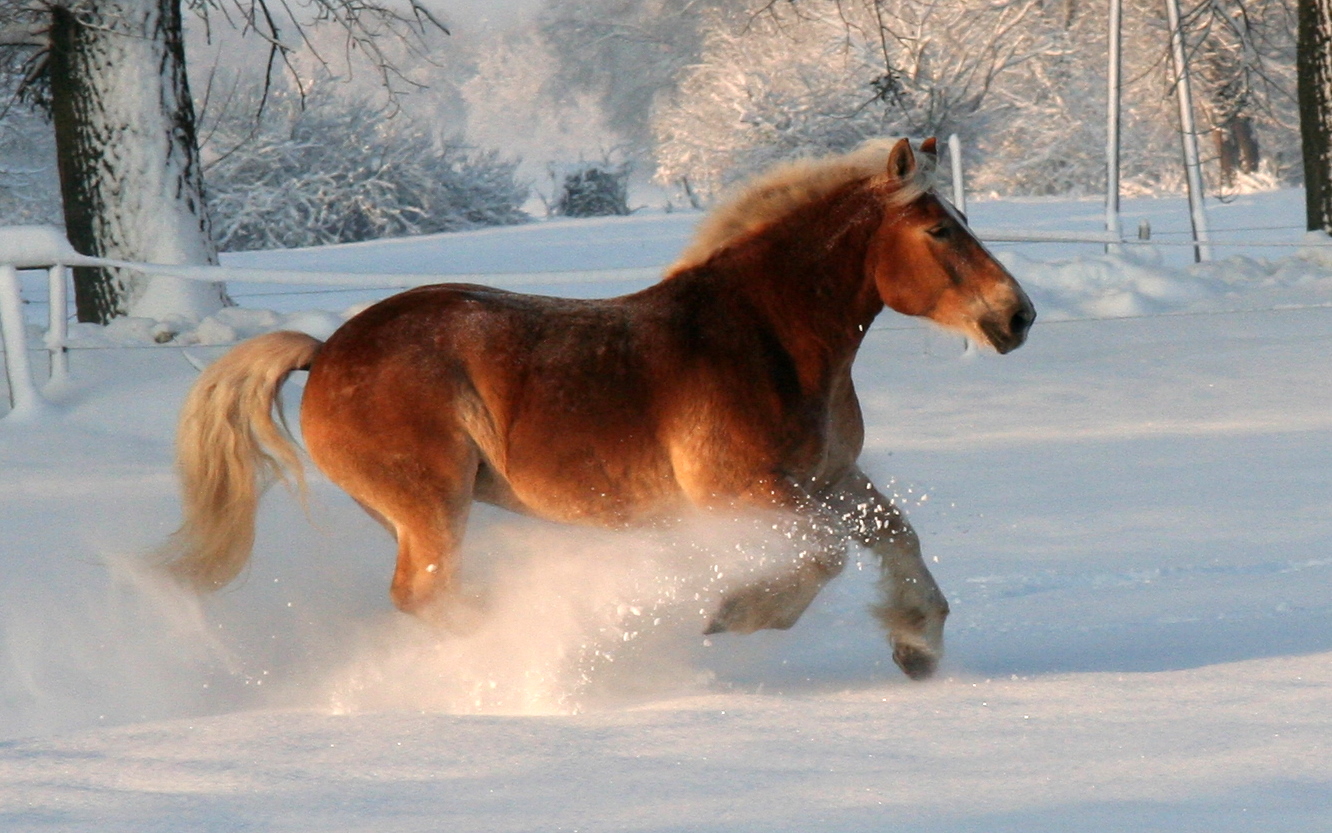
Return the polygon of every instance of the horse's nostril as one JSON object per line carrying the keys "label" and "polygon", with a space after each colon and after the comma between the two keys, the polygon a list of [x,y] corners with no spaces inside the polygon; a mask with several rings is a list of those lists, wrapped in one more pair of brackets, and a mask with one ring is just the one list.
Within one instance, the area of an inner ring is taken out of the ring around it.
{"label": "horse's nostril", "polygon": [[1012,317],[1010,323],[1010,332],[1015,335],[1020,335],[1026,332],[1033,322],[1035,317],[1033,312],[1026,308],[1020,308]]}

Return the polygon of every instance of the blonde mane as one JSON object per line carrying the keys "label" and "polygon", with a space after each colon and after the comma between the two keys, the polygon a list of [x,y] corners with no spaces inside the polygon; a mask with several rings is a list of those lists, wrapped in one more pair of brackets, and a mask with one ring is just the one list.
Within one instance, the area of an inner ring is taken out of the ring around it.
{"label": "blonde mane", "polygon": [[[886,175],[887,160],[896,140],[870,140],[849,153],[817,159],[803,159],[780,164],[748,181],[728,196],[700,223],[692,241],[668,271],[668,275],[699,265],[729,243],[772,223],[854,181]],[[900,205],[914,201],[933,187],[933,165],[925,164],[930,154],[918,153],[915,171],[886,198],[888,203]]]}

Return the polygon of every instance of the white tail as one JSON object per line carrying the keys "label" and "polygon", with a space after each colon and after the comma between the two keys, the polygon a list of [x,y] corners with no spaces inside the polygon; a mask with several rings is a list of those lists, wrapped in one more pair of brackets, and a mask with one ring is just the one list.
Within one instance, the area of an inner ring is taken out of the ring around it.
{"label": "white tail", "polygon": [[241,344],[204,370],[190,392],[180,415],[177,437],[177,468],[182,490],[184,521],[160,551],[170,574],[199,591],[217,590],[232,581],[248,563],[255,536],[255,517],[260,496],[276,478],[288,482],[289,471],[300,491],[305,491],[304,474],[297,450],[285,425],[274,419],[275,409],[281,417],[278,392],[291,371],[308,367],[323,343],[301,332],[281,331],[260,336]]}

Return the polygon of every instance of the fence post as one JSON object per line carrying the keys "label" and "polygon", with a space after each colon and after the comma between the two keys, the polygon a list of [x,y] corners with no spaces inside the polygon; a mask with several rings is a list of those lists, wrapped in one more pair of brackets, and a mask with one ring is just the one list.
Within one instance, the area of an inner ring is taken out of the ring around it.
{"label": "fence post", "polygon": [[26,329],[17,270],[12,264],[0,265],[0,322],[5,350],[5,366],[9,384],[9,395],[12,415],[16,413],[30,413],[40,408],[44,401],[34,383],[27,352]]}
{"label": "fence post", "polygon": [[953,133],[948,138],[947,142],[949,150],[952,178],[953,200],[954,207],[965,217],[967,209],[966,204],[961,142],[957,134]]}
{"label": "fence post", "polygon": [[[1106,163],[1107,174],[1105,220],[1106,231],[1117,237],[1122,235],[1120,212],[1120,177],[1121,85],[1122,53],[1121,42],[1122,0],[1110,0],[1108,40],[1108,85]],[[1120,245],[1106,244],[1106,253],[1117,253],[1123,249]]]}
{"label": "fence post", "polygon": [[69,375],[68,340],[68,289],[65,266],[58,263],[50,267],[48,274],[48,290],[49,306],[48,329],[45,339],[49,357],[49,382],[67,381]]}

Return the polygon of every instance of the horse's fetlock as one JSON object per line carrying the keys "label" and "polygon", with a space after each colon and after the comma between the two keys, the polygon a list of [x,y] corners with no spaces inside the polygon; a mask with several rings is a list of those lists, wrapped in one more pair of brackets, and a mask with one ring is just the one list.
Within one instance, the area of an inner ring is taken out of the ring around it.
{"label": "horse's fetlock", "polygon": [[875,611],[876,616],[891,633],[919,633],[924,631],[929,621],[929,614],[923,609],[914,607],[906,608],[891,606],[878,606]]}

